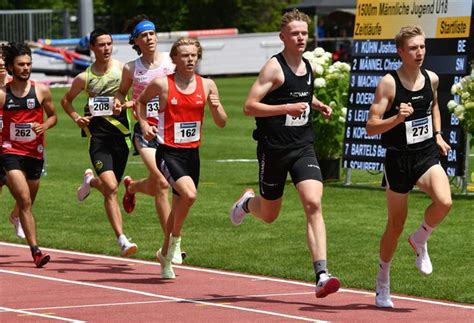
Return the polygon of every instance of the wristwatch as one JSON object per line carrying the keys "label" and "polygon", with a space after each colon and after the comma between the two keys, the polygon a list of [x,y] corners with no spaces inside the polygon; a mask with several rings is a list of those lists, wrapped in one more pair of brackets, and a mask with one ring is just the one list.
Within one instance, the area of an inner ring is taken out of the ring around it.
{"label": "wristwatch", "polygon": [[434,134],[435,136],[439,134],[441,135],[444,133],[441,131],[435,131]]}

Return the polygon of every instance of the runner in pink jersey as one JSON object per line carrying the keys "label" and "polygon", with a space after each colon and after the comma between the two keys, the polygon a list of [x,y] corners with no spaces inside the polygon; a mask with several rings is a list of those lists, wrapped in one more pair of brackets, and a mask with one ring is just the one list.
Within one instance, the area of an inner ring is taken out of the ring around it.
{"label": "runner in pink jersey", "polygon": [[[157,38],[155,26],[145,15],[138,15],[126,22],[125,31],[130,33],[130,43],[139,56],[136,60],[129,62],[124,66],[121,83],[118,91],[115,96],[115,105],[116,113],[125,108],[132,108],[136,119],[135,101],[151,81],[158,77],[164,77],[174,72],[174,66],[168,54],[159,52],[157,48]],[[124,182],[126,189],[123,199],[123,207],[127,213],[133,212],[136,202],[135,194],[139,192],[154,197],[156,210],[163,232],[170,212],[170,206],[168,198],[169,185],[166,180],[156,166],[155,155],[158,143],[155,137],[147,141],[142,134],[140,126],[137,122],[134,128],[133,143],[149,172],[148,177],[133,181],[129,175],[124,178]],[[147,103],[147,122],[152,126],[157,126],[159,122],[158,118],[159,104],[157,96]],[[178,264],[182,263],[181,253],[179,251],[173,262]],[[132,87],[132,101],[126,101],[126,97],[129,92]]]}

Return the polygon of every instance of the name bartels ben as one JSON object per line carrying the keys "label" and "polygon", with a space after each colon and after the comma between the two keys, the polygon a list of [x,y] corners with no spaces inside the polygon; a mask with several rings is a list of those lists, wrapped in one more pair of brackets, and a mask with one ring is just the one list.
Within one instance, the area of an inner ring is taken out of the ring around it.
{"label": "name bartels ben", "polygon": [[[392,3],[381,2],[378,6],[371,3],[359,3],[357,7],[357,14],[359,17],[388,16],[405,16],[414,15],[420,18],[424,15],[445,14],[448,12],[448,0],[434,0],[430,3],[420,4],[415,2],[411,5],[403,1]],[[462,20],[457,20],[439,18],[441,19],[439,26],[439,34],[444,35],[450,34],[454,35],[466,33],[468,27],[466,22]],[[378,36],[382,35],[382,24],[378,22],[367,22],[363,23],[356,23],[355,30],[355,36]]]}

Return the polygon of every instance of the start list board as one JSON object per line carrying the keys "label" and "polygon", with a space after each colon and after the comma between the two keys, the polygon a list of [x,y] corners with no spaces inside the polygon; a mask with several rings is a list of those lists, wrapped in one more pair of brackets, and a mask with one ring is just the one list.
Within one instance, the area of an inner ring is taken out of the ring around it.
{"label": "start list board", "polygon": [[380,135],[368,136],[365,130],[369,109],[374,99],[375,90],[381,78],[386,74],[400,67],[401,61],[397,54],[394,37],[404,25],[419,25],[425,33],[426,54],[423,67],[434,72],[439,76],[438,103],[441,113],[443,137],[453,150],[441,161],[449,176],[458,176],[463,175],[465,148],[463,134],[457,118],[447,110],[447,102],[452,99],[451,86],[470,72],[469,62],[472,57],[471,17],[473,8],[472,0],[419,0],[415,1],[371,0],[358,0],[356,8],[356,16],[352,54],[349,96],[343,150],[343,168],[382,171],[386,150],[381,144]]}

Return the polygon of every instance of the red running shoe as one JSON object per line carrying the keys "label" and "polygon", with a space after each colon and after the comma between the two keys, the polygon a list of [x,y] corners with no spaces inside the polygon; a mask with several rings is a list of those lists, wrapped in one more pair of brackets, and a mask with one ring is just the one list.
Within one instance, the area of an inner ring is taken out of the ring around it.
{"label": "red running shoe", "polygon": [[47,264],[50,260],[50,255],[41,251],[37,251],[33,256],[33,259],[35,264],[37,268],[40,268]]}
{"label": "red running shoe", "polygon": [[316,285],[316,297],[319,298],[323,298],[329,295],[330,294],[337,292],[340,286],[340,282],[337,277],[333,277],[327,274],[321,274],[319,282]]}
{"label": "red running shoe", "polygon": [[128,188],[128,187],[132,181],[132,179],[130,176],[126,176],[124,179],[125,193],[123,197],[123,204],[124,210],[128,213],[132,213],[134,210],[136,203],[136,199],[135,194],[129,193]]}

